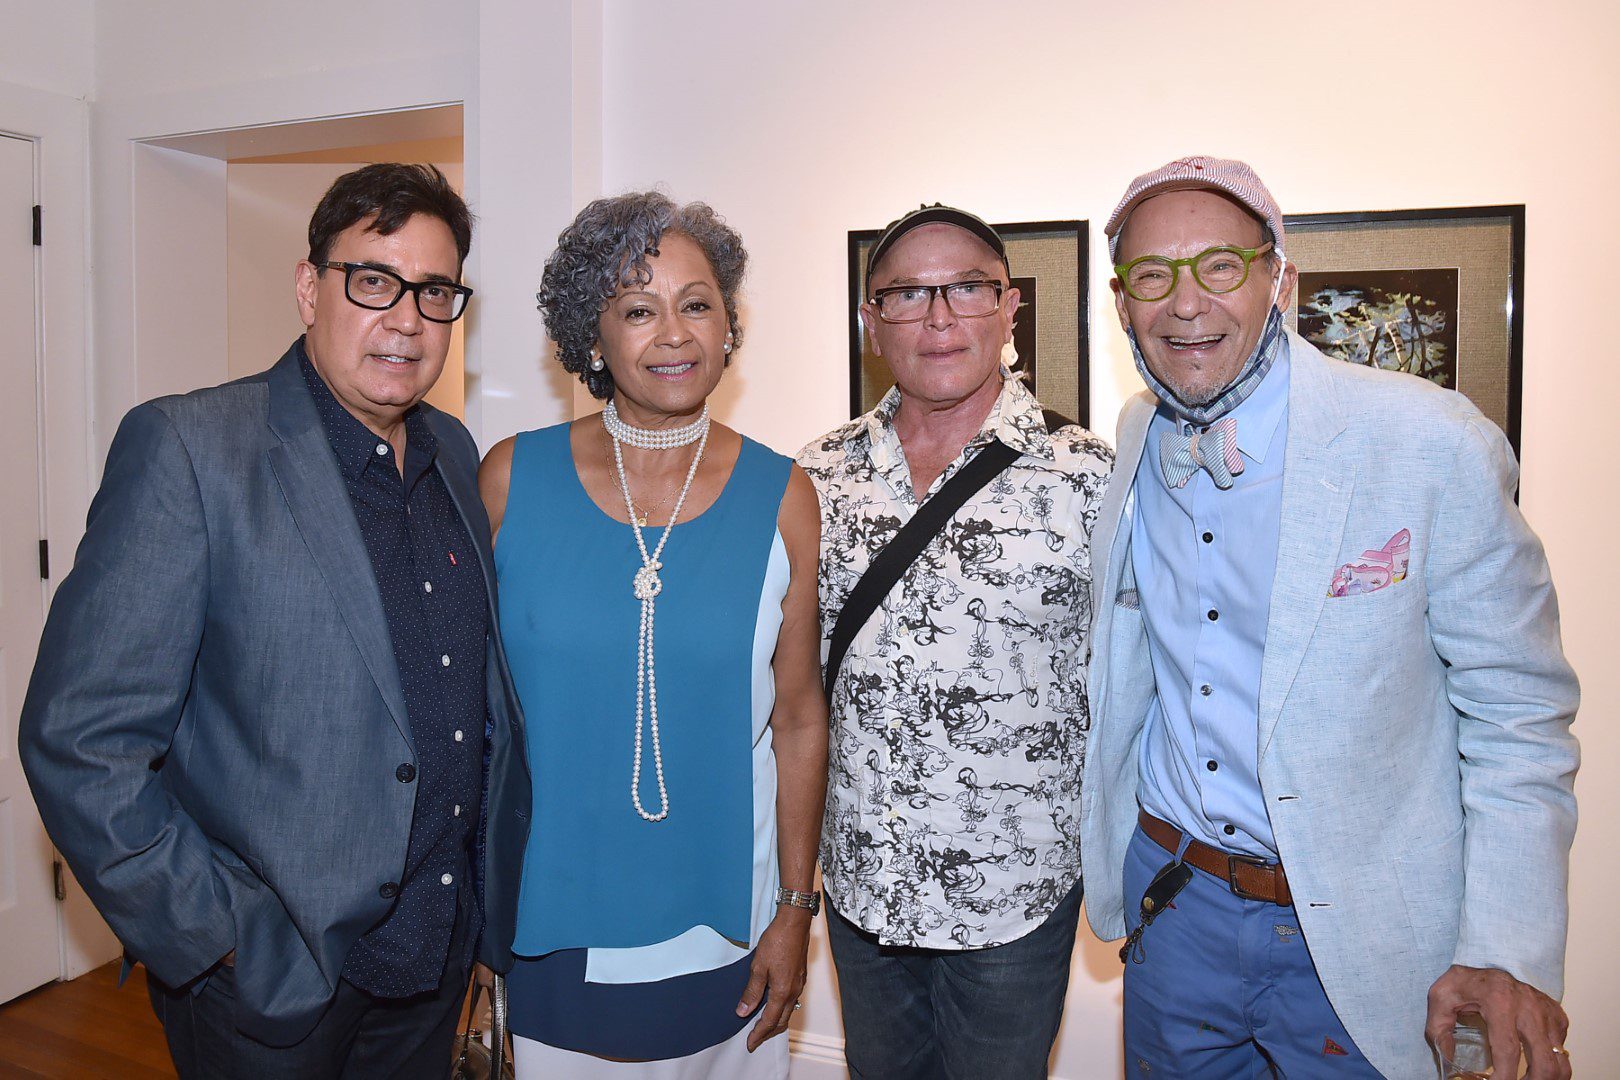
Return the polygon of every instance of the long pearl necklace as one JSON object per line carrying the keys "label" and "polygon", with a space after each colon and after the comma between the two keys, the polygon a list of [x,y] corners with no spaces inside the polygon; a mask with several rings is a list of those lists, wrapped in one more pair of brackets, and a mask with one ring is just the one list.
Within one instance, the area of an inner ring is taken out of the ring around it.
{"label": "long pearl necklace", "polygon": [[[660,822],[670,814],[662,759],[656,684],[654,645],[655,602],[663,587],[659,571],[664,567],[660,559],[689,492],[706,448],[710,424],[707,404],[697,421],[678,429],[654,431],[632,427],[621,420],[611,400],[602,412],[604,425],[612,439],[616,469],[642,563],[632,581],[633,593],[640,602],[636,715],[631,792],[633,808],[647,822]],[[669,449],[687,445],[696,440],[699,445],[669,519],[654,550],[649,554],[631,495],[622,452],[622,443],[646,449]],[[646,811],[640,798],[644,727],[650,728],[655,770],[661,806],[657,815]]]}

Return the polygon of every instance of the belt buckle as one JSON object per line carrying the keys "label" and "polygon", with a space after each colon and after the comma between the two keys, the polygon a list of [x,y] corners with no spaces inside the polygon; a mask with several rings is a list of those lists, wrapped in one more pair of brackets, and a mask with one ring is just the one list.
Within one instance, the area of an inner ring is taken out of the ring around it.
{"label": "belt buckle", "polygon": [[1237,854],[1228,854],[1228,864],[1227,881],[1232,892],[1240,898],[1249,900],[1276,903],[1275,879],[1273,874],[1273,888],[1270,895],[1262,895],[1253,893],[1240,886],[1237,875],[1237,868],[1240,863],[1264,869],[1273,869],[1273,864],[1257,856]]}

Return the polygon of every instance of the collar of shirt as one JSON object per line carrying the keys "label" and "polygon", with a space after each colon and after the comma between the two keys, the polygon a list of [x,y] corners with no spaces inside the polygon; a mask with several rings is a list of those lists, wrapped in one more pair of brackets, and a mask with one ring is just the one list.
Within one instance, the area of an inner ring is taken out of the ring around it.
{"label": "collar of shirt", "polygon": [[[376,449],[382,440],[341,405],[309,358],[301,337],[297,346],[301,370],[330,443],[346,478],[355,479],[363,475],[367,469],[382,462],[394,467],[386,456],[377,454]],[[405,477],[407,489],[433,464],[437,448],[436,439],[420,408],[412,408],[405,415],[406,436]]]}
{"label": "collar of shirt", "polygon": [[[1238,447],[1243,456],[1257,463],[1264,461],[1278,426],[1286,413],[1288,390],[1290,380],[1288,342],[1285,335],[1277,358],[1255,391],[1229,414],[1237,421]],[[1177,431],[1184,434],[1191,428],[1186,421],[1177,417],[1161,404],[1158,415],[1176,426]]]}
{"label": "collar of shirt", "polygon": [[[1040,403],[1022,381],[1022,375],[1014,374],[1004,365],[998,370],[1003,381],[997,400],[977,433],[968,441],[960,455],[943,473],[941,482],[954,474],[974,451],[998,438],[1023,456],[1054,460],[1054,453]],[[898,386],[891,388],[846,444],[846,451],[852,456],[869,455],[876,472],[887,480],[896,491],[909,490],[910,482],[900,441],[893,422],[900,406],[901,396]]]}

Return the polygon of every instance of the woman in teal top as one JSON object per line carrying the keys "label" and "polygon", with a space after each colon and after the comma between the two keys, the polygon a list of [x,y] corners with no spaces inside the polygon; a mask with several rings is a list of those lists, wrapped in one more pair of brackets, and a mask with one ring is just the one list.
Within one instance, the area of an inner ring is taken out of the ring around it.
{"label": "woman in teal top", "polygon": [[491,450],[480,476],[495,535],[501,631],[526,719],[535,796],[508,988],[518,1076],[620,1076],[671,1077],[786,1077],[785,1031],[804,983],[809,926],[819,899],[811,890],[826,778],[827,726],[819,679],[820,642],[816,590],[820,508],[808,478],[791,462],[709,418],[707,403],[741,338],[735,306],[746,257],[739,237],[707,207],[648,193],[598,200],[579,214],[546,264],[541,303],[559,360],[607,405],[600,414],[507,439]]}

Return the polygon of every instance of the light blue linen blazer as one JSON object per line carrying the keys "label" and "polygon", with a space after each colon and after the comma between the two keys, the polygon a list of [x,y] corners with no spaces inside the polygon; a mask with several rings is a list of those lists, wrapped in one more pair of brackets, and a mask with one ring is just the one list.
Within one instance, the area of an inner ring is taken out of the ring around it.
{"label": "light blue linen blazer", "polygon": [[[1435,1068],[1423,1035],[1428,987],[1453,963],[1503,969],[1556,998],[1562,994],[1569,850],[1576,822],[1573,782],[1580,753],[1569,728],[1578,703],[1577,681],[1562,652],[1556,601],[1544,552],[1516,506],[1517,466],[1505,436],[1464,397],[1416,378],[1335,361],[1291,334],[1293,364],[1278,557],[1263,664],[1257,735],[1260,782],[1307,944],[1332,1005],[1368,1060],[1389,1077],[1430,1076]],[[1157,399],[1145,392],[1127,401],[1120,416],[1115,478],[1095,526],[1094,628],[1089,685],[1093,723],[1084,764],[1082,848],[1089,921],[1104,940],[1124,936],[1123,860],[1136,821],[1139,743],[1154,687],[1142,617],[1130,601],[1132,485]],[[1328,597],[1334,570],[1381,546],[1403,528],[1412,532],[1407,578],[1360,596]]]}

